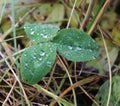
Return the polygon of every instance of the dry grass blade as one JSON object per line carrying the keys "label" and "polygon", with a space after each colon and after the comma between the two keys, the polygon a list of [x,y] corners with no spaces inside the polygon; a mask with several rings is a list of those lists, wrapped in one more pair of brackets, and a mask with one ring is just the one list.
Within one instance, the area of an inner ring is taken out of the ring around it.
{"label": "dry grass blade", "polygon": [[26,94],[22,85],[16,74],[12,68],[9,63],[4,57],[4,56],[0,51],[0,55],[2,56],[2,59],[3,57],[7,65],[12,72],[14,76],[18,82],[23,92],[26,102],[28,105],[29,106],[30,106],[30,104]]}
{"label": "dry grass blade", "polygon": [[84,29],[85,28],[87,24],[89,19],[92,12],[92,10],[94,6],[95,2],[94,4],[95,0],[91,0],[89,6],[87,10],[87,12],[83,21],[81,25],[81,29]]}
{"label": "dry grass blade", "polygon": [[100,28],[99,26],[99,28],[103,41],[104,45],[107,58],[108,65],[109,75],[109,90],[107,102],[106,106],[109,106],[110,99],[111,95],[112,87],[112,73],[110,59],[108,50],[105,40],[105,38],[104,38],[102,30]]}
{"label": "dry grass blade", "polygon": [[2,106],[6,106],[5,105],[8,99],[14,88],[17,81],[15,79],[15,81],[12,87],[5,100],[2,105]]}
{"label": "dry grass blade", "polygon": [[[59,98],[62,98],[69,92],[73,89],[75,89],[77,87],[84,85],[88,83],[90,83],[94,81],[99,79],[100,78],[96,75],[89,77],[82,80],[78,81],[69,87],[64,91],[60,94]],[[57,101],[56,100],[52,102],[50,106],[54,106],[55,105]]]}
{"label": "dry grass blade", "polygon": [[106,1],[103,6],[95,20],[94,23],[90,29],[88,33],[90,35],[92,33],[96,26],[102,16],[106,9],[109,5],[111,1],[112,0],[106,0]]}

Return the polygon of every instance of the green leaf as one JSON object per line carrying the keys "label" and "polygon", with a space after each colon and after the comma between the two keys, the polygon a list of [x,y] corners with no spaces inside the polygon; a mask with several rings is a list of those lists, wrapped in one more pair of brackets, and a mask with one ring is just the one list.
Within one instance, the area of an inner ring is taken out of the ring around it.
{"label": "green leaf", "polygon": [[31,85],[34,84],[38,83],[50,70],[52,67],[52,66],[54,63],[56,56],[56,46],[55,46],[51,43],[44,43],[30,47],[22,54],[21,61],[21,67],[20,65],[21,70],[21,74],[23,82],[24,82]]}
{"label": "green leaf", "polygon": [[58,33],[59,27],[58,26],[49,24],[39,24],[35,23],[37,24],[25,24],[24,28],[26,33],[27,33],[28,37],[30,38],[33,43],[37,44],[41,42],[46,42],[50,40],[55,36],[56,36],[57,31]]}
{"label": "green leaf", "polygon": [[[112,89],[110,101],[109,106],[120,106],[120,76],[114,76],[112,79]],[[108,92],[109,88],[109,81],[106,81],[100,88],[98,93],[97,94],[95,98],[96,98],[97,103],[101,104],[99,105],[102,106],[106,106],[108,97],[109,90]],[[92,106],[96,106],[96,105],[94,102]]]}
{"label": "green leaf", "polygon": [[86,33],[74,28],[68,28],[70,29],[65,29],[61,30],[53,40],[54,43],[56,43],[58,52],[69,60],[74,61],[87,61],[95,59],[98,55],[98,46],[94,40]]}

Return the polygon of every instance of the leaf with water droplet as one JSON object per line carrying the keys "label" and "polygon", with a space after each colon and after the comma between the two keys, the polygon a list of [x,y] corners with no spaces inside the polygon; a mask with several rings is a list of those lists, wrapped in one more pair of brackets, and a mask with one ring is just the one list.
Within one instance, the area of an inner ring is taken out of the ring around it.
{"label": "leaf with water droplet", "polygon": [[45,24],[39,24],[36,23],[32,24],[25,24],[24,26],[25,32],[26,32],[28,37],[30,38],[33,43],[37,44],[41,42],[46,42],[50,40],[55,36],[56,36],[57,31],[58,33],[59,27],[57,25]]}
{"label": "leaf with water droplet", "polygon": [[68,28],[70,29],[62,29],[62,30],[58,32],[57,36],[54,38],[52,42],[54,42],[57,46],[57,48],[58,52],[69,60],[74,61],[87,61],[95,59],[98,55],[98,46],[94,40],[86,33],[81,31],[78,29],[72,28]]}
{"label": "leaf with water droplet", "polygon": [[[48,43],[44,43],[37,45],[32,46],[26,49],[24,53],[22,54],[20,67],[21,69],[21,75],[23,82],[24,82],[31,85],[36,83],[40,81],[50,70],[52,67],[52,66],[54,63],[56,56],[56,46],[54,45],[50,42]],[[51,51],[52,49],[52,53]]]}

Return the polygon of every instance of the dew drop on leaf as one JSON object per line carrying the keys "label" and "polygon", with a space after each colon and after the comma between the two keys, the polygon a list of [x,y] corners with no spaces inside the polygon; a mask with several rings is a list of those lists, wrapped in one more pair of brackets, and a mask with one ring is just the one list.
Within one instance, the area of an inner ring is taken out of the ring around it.
{"label": "dew drop on leaf", "polygon": [[[50,42],[46,43],[45,43],[37,45],[32,46],[26,49],[26,50],[21,57],[21,62],[20,67],[21,73],[21,77],[24,82],[31,85],[37,83],[49,72],[52,67],[52,66],[54,63],[56,56],[56,46]],[[50,49],[50,47],[53,52],[51,54]],[[26,53],[26,57],[25,55]]]}
{"label": "dew drop on leaf", "polygon": [[51,54],[53,51],[53,49],[51,47],[50,50]]}
{"label": "dew drop on leaf", "polygon": [[33,56],[33,59],[36,59],[36,56]]}
{"label": "dew drop on leaf", "polygon": [[28,65],[28,63],[25,63],[26,68]]}
{"label": "dew drop on leaf", "polygon": [[[40,35],[43,36],[45,35],[43,34],[42,32]],[[39,32],[38,34],[39,36]]]}
{"label": "dew drop on leaf", "polygon": [[[55,25],[43,24],[38,23],[40,24],[35,23],[37,24],[25,24],[25,28],[24,26],[25,31],[27,34],[27,35],[33,43],[37,44],[41,42],[46,42],[50,40],[55,36],[56,36],[57,31],[58,33],[59,27]],[[33,36],[34,35],[36,36]]]}
{"label": "dew drop on leaf", "polygon": [[33,35],[34,33],[34,31],[33,31],[29,34]]}
{"label": "dew drop on leaf", "polygon": [[31,40],[34,42],[35,42],[35,39]]}
{"label": "dew drop on leaf", "polygon": [[76,47],[76,51],[79,51],[83,49],[79,47]]}
{"label": "dew drop on leaf", "polygon": [[33,31],[33,29],[29,29],[32,31]]}
{"label": "dew drop on leaf", "polygon": [[38,53],[34,52],[33,54],[36,55]]}
{"label": "dew drop on leaf", "polygon": [[50,67],[51,67],[52,63],[49,61],[47,61],[47,66]]}
{"label": "dew drop on leaf", "polygon": [[44,56],[45,54],[45,52],[41,52],[40,55],[40,56]]}
{"label": "dew drop on leaf", "polygon": [[93,59],[93,56],[97,57],[99,53],[98,50],[98,46],[96,42],[86,33],[78,29],[74,28],[70,28],[66,29],[62,29],[61,31],[59,31],[57,35],[52,41],[53,42],[56,44],[58,52],[63,56],[69,60],[78,62],[81,61],[87,61],[95,59],[94,57]]}
{"label": "dew drop on leaf", "polygon": [[25,52],[24,56],[26,57],[27,55]]}
{"label": "dew drop on leaf", "polygon": [[89,52],[92,52],[91,48],[90,50],[89,48]]}
{"label": "dew drop on leaf", "polygon": [[72,46],[68,46],[68,49],[72,50],[74,48]]}
{"label": "dew drop on leaf", "polygon": [[43,60],[41,59],[43,58],[39,58],[39,61]]}

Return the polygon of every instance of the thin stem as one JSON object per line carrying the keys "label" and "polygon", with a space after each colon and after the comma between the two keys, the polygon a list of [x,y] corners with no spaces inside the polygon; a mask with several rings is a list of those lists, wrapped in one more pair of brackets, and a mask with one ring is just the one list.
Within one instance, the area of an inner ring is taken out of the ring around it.
{"label": "thin stem", "polygon": [[95,0],[91,0],[89,6],[87,10],[87,12],[81,26],[81,29],[84,29],[85,28],[87,24],[92,11],[93,7],[95,3]]}
{"label": "thin stem", "polygon": [[109,88],[108,97],[107,101],[106,106],[109,106],[110,99],[111,95],[112,85],[112,72],[111,68],[110,57],[108,51],[107,45],[106,44],[105,39],[101,30],[99,26],[99,30],[100,30],[103,41],[104,45],[107,58],[108,65],[109,73]]}
{"label": "thin stem", "polygon": [[12,27],[13,31],[14,43],[14,47],[16,53],[17,51],[17,46],[16,33],[15,20],[15,13],[14,9],[15,11],[14,6],[14,0],[11,0],[12,10],[11,9],[12,13]]}
{"label": "thin stem", "polygon": [[26,102],[28,105],[29,106],[30,106],[30,104],[26,94],[22,85],[19,79],[14,71],[9,63],[4,57],[4,55],[0,52],[1,57],[4,59],[7,65],[11,71],[18,82],[21,88],[25,98]]}
{"label": "thin stem", "polygon": [[0,17],[0,25],[1,23],[3,14],[5,9],[6,3],[7,2],[5,2],[2,9]]}
{"label": "thin stem", "polygon": [[6,60],[19,54],[25,51],[27,48],[23,49],[11,55],[12,56],[7,56],[7,57],[0,60],[0,64],[1,63],[5,61],[4,59],[6,59]]}
{"label": "thin stem", "polygon": [[93,18],[92,19],[89,24],[87,28],[87,32],[89,32],[89,31],[94,23],[94,22],[100,11],[105,1],[106,0],[101,0],[99,5],[98,8],[97,8]]}
{"label": "thin stem", "polygon": [[66,29],[67,28],[68,28],[70,24],[73,13],[77,2],[77,0],[75,0],[74,4],[73,5],[72,10],[70,14],[70,17],[68,21]]}
{"label": "thin stem", "polygon": [[[62,81],[60,83],[59,87],[56,92],[57,95],[59,93],[61,88],[62,88],[64,83],[66,79],[64,79],[68,76],[67,75],[66,73],[63,77]],[[73,65],[73,62],[72,62],[69,67],[68,70],[69,71]]]}
{"label": "thin stem", "polygon": [[[70,82],[70,83],[72,87],[73,83],[68,70],[66,66],[64,64],[60,57],[58,55],[58,58],[62,64],[65,69],[66,72]],[[75,106],[77,106],[76,100],[76,96],[75,91],[76,90],[72,89],[73,93],[74,97],[73,95],[74,98],[74,102]]]}
{"label": "thin stem", "polygon": [[40,85],[36,84],[32,86],[36,87],[34,88],[37,88],[37,90],[44,93],[53,98],[61,103],[65,106],[73,106],[73,104],[68,102],[64,99],[60,98],[56,95],[55,95],[47,90],[41,87]]}
{"label": "thin stem", "polygon": [[[0,44],[6,42],[13,40],[15,39],[13,38],[11,38],[4,40],[0,41]],[[21,38],[25,36],[16,36],[18,37],[14,37],[17,39],[17,38]]]}
{"label": "thin stem", "polygon": [[83,87],[81,85],[80,88],[86,95],[87,96],[97,105],[95,106],[101,106],[87,93],[89,92],[85,91]]}
{"label": "thin stem", "polygon": [[16,79],[11,89],[7,95],[6,99],[5,100],[2,105],[2,106],[6,106],[5,105],[9,98],[14,88],[17,81]]}
{"label": "thin stem", "polygon": [[109,5],[111,0],[106,0],[106,1],[101,9],[99,13],[95,19],[95,20],[90,29],[88,32],[89,35],[92,33],[100,19],[103,14],[105,10],[108,6]]}

